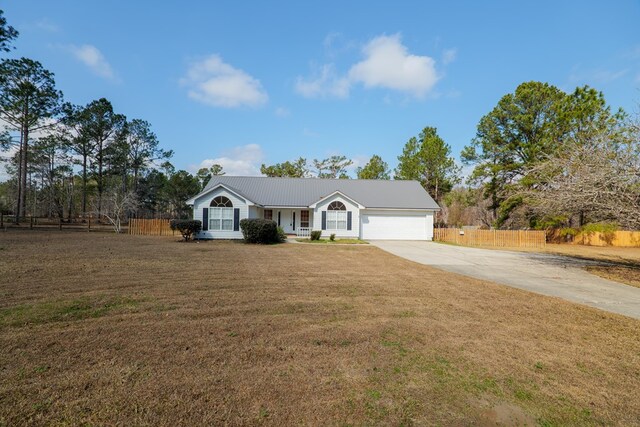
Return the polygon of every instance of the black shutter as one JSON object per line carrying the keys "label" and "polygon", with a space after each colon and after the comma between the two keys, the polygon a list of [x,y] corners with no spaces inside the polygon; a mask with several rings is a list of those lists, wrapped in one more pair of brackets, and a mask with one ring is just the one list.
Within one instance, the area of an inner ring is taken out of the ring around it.
{"label": "black shutter", "polygon": [[282,212],[278,211],[277,218],[277,225],[280,226],[281,224],[281,213]]}
{"label": "black shutter", "polygon": [[326,227],[327,217],[326,219],[327,213],[326,211],[322,211],[321,229],[324,230],[328,229]]}
{"label": "black shutter", "polygon": [[239,225],[240,209],[238,208],[234,208],[234,225],[233,230],[235,231],[239,231]]}
{"label": "black shutter", "polygon": [[349,211],[347,213],[347,230],[352,230],[352,213],[353,212]]}
{"label": "black shutter", "polygon": [[209,224],[208,217],[208,208],[203,208],[202,223],[202,229],[203,231],[207,231],[208,229],[208,222]]}
{"label": "black shutter", "polygon": [[292,218],[293,230],[295,231],[296,224],[295,221],[295,212],[292,212]]}

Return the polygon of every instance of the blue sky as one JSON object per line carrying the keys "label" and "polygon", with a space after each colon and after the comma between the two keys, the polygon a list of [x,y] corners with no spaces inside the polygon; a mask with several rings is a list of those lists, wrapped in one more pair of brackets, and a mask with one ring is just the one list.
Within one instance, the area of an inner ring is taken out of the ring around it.
{"label": "blue sky", "polygon": [[67,100],[80,105],[105,96],[121,114],[150,121],[164,148],[175,150],[174,166],[194,172],[200,166],[220,162],[230,174],[256,174],[261,163],[271,164],[303,156],[309,159],[342,154],[362,164],[373,154],[379,154],[394,168],[404,143],[426,126],[435,126],[458,158],[461,149],[473,139],[478,121],[521,82],[532,80],[548,82],[568,91],[586,83],[603,92],[610,105],[635,112],[640,100],[640,1],[433,2],[421,1],[392,2],[230,2],[20,0],[1,3],[8,21],[21,32],[13,55],[34,58],[55,73],[57,85]]}

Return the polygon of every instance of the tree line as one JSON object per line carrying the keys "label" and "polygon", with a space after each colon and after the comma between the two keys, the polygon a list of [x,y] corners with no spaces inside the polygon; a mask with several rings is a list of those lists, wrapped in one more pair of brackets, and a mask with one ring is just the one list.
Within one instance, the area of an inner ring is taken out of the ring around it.
{"label": "tree line", "polygon": [[[375,155],[363,166],[356,169],[358,179],[396,179],[417,180],[444,209],[439,216],[440,225],[458,226],[467,225],[501,228],[578,228],[590,223],[640,230],[640,118],[631,118],[623,109],[611,110],[602,93],[588,86],[578,87],[569,94],[548,83],[532,81],[520,84],[513,93],[505,94],[491,111],[480,119],[475,137],[461,152],[462,165],[458,165],[452,155],[451,147],[439,136],[435,127],[426,127],[415,137],[410,138],[403,147],[393,174],[388,165],[380,156]],[[310,163],[304,158],[268,166],[263,164],[260,171],[268,176],[347,178],[346,168],[353,163],[344,156],[335,156],[322,161],[314,160]],[[469,168],[466,180],[462,175],[462,166]]]}
{"label": "tree line", "polygon": [[[0,118],[4,124],[0,137],[0,147],[5,154],[4,163],[10,179],[0,184],[0,209],[4,214],[14,213],[16,224],[27,215],[71,220],[94,215],[100,220],[122,215],[188,217],[189,209],[183,202],[201,190],[203,181],[183,170],[176,171],[169,161],[173,154],[171,150],[162,149],[150,123],[141,119],[130,119],[115,110],[109,100],[101,98],[84,105],[75,105],[64,100],[62,92],[56,88],[54,75],[39,62],[30,58],[8,59],[0,60]],[[20,34],[7,21],[0,9],[0,51],[6,53],[14,49],[13,42]]]}
{"label": "tree line", "polygon": [[[579,87],[569,94],[546,82],[524,82],[500,99],[495,107],[479,120],[475,137],[460,153],[461,165],[455,161],[451,148],[439,135],[436,128],[427,126],[403,145],[394,171],[379,155],[373,155],[367,163],[354,171],[358,179],[390,179],[417,180],[443,208],[439,218],[441,224],[450,226],[473,225],[502,228],[548,228],[579,227],[589,223],[605,223],[627,228],[640,228],[640,119],[631,117],[623,110],[611,110],[602,93],[588,86]],[[5,128],[0,135],[0,148],[8,154],[5,165],[10,179],[0,184],[0,211],[20,217],[35,215],[72,219],[91,215],[112,220],[113,216],[187,217],[191,214],[184,201],[201,191],[212,176],[225,174],[220,164],[200,169],[195,175],[177,169],[169,162],[174,152],[162,149],[149,121],[129,118],[115,110],[105,97],[81,106],[66,102],[55,84],[54,75],[33,59],[21,58],[0,60],[0,116]],[[260,170],[264,176],[333,179],[348,179],[353,161],[342,154],[308,161],[304,157],[270,165],[262,164]],[[0,52],[10,52],[19,33],[8,24],[0,9]]]}

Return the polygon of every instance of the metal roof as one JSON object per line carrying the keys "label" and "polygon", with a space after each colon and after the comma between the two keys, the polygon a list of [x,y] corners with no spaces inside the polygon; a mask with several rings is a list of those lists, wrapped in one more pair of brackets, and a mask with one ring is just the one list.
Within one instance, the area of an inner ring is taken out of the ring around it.
{"label": "metal roof", "polygon": [[439,209],[438,205],[417,181],[393,180],[324,179],[312,178],[287,178],[227,176],[213,176],[203,191],[189,200],[194,201],[199,197],[221,184],[256,204],[264,206],[293,207],[307,207],[337,191],[367,208],[410,209]]}

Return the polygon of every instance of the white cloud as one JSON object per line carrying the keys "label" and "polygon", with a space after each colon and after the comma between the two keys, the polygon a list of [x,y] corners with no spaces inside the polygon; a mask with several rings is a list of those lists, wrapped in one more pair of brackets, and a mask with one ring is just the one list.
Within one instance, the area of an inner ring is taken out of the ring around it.
{"label": "white cloud", "polygon": [[226,175],[235,176],[254,176],[261,175],[259,168],[265,157],[262,148],[257,144],[249,144],[247,145],[235,147],[230,150],[219,157],[204,160],[198,165],[192,165],[189,169],[195,173],[199,169],[204,167],[208,168],[215,164],[221,165]]}
{"label": "white cloud", "polygon": [[384,35],[372,39],[364,48],[365,59],[352,67],[348,73],[350,81],[361,82],[366,88],[381,87],[407,92],[417,97],[423,97],[435,84],[439,78],[435,69],[435,60],[427,56],[420,56],[409,54],[406,47],[401,43],[400,34],[389,36]]}
{"label": "white cloud", "polygon": [[444,65],[447,65],[455,60],[457,56],[457,49],[448,49],[443,52],[443,54],[442,61]]}
{"label": "white cloud", "polygon": [[346,77],[339,77],[335,71],[335,67],[331,64],[324,64],[315,76],[309,79],[298,77],[296,82],[295,89],[298,93],[307,98],[330,97],[344,98],[349,95],[350,83]]}
{"label": "white cloud", "polygon": [[277,109],[276,107],[275,114],[276,116],[282,118],[286,118],[290,116],[291,114],[290,110],[284,107],[278,107]]}
{"label": "white cloud", "polygon": [[616,71],[608,70],[601,70],[595,71],[592,78],[598,82],[604,83],[608,83],[616,80],[622,77],[628,73],[629,69],[624,69]]}
{"label": "white cloud", "polygon": [[116,78],[114,71],[100,50],[92,45],[86,44],[81,46],[71,45],[66,46],[66,49],[78,60],[88,67],[95,74],[106,79],[115,80]]}
{"label": "white cloud", "polygon": [[596,84],[608,84],[626,75],[630,71],[629,69],[615,70],[602,68],[596,69],[582,69],[580,65],[577,65],[572,68],[572,72],[569,76],[569,82],[573,84],[582,84],[586,83],[591,85]]}
{"label": "white cloud", "polygon": [[317,138],[321,135],[320,134],[310,129],[305,127],[306,128],[303,128],[302,134],[307,137],[316,138]]}
{"label": "white cloud", "polygon": [[361,155],[357,155],[351,158],[351,159],[353,163],[348,167],[347,166],[347,170],[355,176],[357,168],[362,167],[364,167],[369,161],[371,157],[372,156]]}
{"label": "white cloud", "polygon": [[47,18],[46,17],[41,19],[35,23],[35,27],[41,30],[49,32],[59,32],[60,30],[59,26]]}
{"label": "white cloud", "polygon": [[180,80],[181,85],[188,87],[188,94],[190,98],[208,105],[227,108],[235,108],[243,106],[258,107],[265,104],[269,97],[259,81],[242,70],[236,68],[224,62],[219,55],[214,54],[200,61],[192,63],[185,77]]}
{"label": "white cloud", "polygon": [[[390,36],[384,35],[373,38],[362,49],[364,59],[350,67],[349,71],[343,77],[337,73],[333,64],[325,64],[310,78],[298,77],[295,86],[296,92],[308,98],[317,98],[328,97],[345,98],[349,96],[350,89],[353,84],[361,83],[366,88],[385,88],[408,93],[419,98],[423,97],[430,91],[440,78],[435,68],[435,60],[428,56],[421,56],[410,54],[406,46],[401,43],[400,34]],[[445,51],[443,62],[455,60],[456,50]],[[328,35],[324,43],[325,47],[332,44],[336,36],[334,33]]]}

